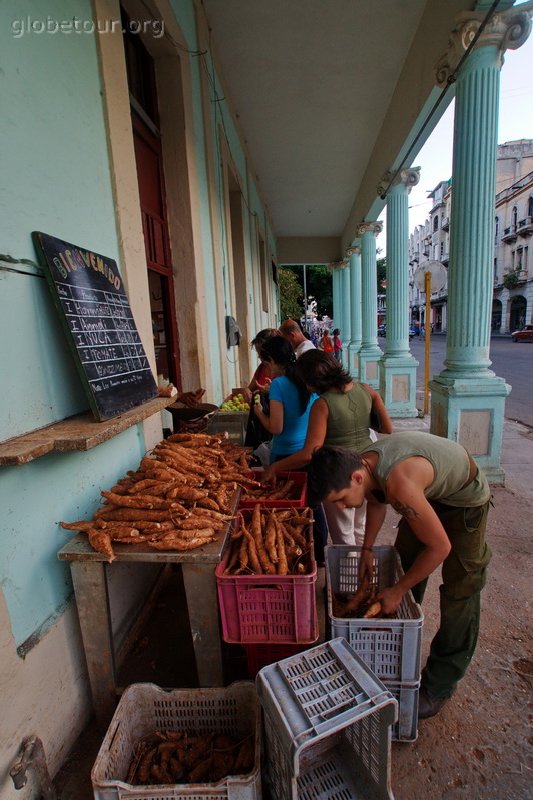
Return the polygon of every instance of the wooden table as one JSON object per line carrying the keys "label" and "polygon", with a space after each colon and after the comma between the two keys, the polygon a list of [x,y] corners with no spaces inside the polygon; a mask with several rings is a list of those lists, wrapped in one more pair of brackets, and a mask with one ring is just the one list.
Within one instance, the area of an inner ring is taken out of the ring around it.
{"label": "wooden table", "polygon": [[[181,563],[187,603],[190,627],[196,660],[199,687],[223,686],[222,655],[215,573],[215,567],[219,563],[229,530],[229,524],[228,529],[220,533],[218,540],[203,547],[188,552],[162,551],[151,549],[144,544],[134,545],[112,544],[116,554],[115,562],[108,564],[105,555],[93,550],[84,534],[77,534],[58,553],[58,559],[69,561],[75,593],[95,712],[99,724],[106,728],[115,709],[117,700],[115,657],[108,585],[109,572],[117,562],[156,564]],[[238,496],[232,505],[236,508]]]}

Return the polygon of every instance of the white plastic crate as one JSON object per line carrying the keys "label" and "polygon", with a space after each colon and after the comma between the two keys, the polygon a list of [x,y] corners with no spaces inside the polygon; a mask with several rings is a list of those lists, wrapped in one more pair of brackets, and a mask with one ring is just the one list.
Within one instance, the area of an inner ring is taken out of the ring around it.
{"label": "white plastic crate", "polygon": [[390,785],[390,758],[391,726],[397,719],[397,702],[343,638],[338,638],[264,668],[257,674],[256,685],[264,712],[266,764],[272,795],[277,800],[342,800],[370,798],[374,800],[391,800],[393,796]]}
{"label": "white plastic crate", "polygon": [[[178,800],[182,798],[193,800],[261,800],[260,749],[260,706],[252,682],[236,682],[225,688],[164,690],[152,684],[134,684],[127,688],[121,698],[100,749],[91,773],[95,800]],[[131,761],[135,744],[144,736],[153,732],[166,729],[179,730],[197,734],[211,733],[228,735],[240,739],[253,733],[255,754],[253,771],[245,775],[229,776],[216,783],[134,786],[124,781]]]}
{"label": "white plastic crate", "polygon": [[[375,674],[387,687],[390,681],[400,683],[415,682],[420,680],[421,641],[424,616],[420,606],[415,602],[411,592],[405,594],[394,617],[383,619],[343,618],[334,616],[333,605],[333,593],[355,593],[358,587],[358,570],[361,551],[359,547],[344,545],[336,545],[325,548],[325,558],[329,622],[331,627],[331,637],[344,637]],[[398,580],[403,573],[398,553],[393,546],[377,546],[373,548],[374,560],[374,570],[373,587],[375,591],[390,586]]]}

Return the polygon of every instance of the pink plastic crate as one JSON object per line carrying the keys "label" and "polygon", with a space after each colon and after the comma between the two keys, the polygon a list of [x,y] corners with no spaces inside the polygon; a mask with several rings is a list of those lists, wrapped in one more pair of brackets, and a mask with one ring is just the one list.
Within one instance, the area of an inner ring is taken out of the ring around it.
{"label": "pink plastic crate", "polygon": [[[272,644],[252,644],[244,645],[247,659],[248,677],[253,680],[261,668],[298,654],[309,648],[312,644]],[[316,639],[318,639],[318,629]]]}
{"label": "pink plastic crate", "polygon": [[[239,509],[252,509],[258,503],[265,508],[302,508],[307,506],[307,473],[303,472],[279,472],[277,478],[281,480],[293,480],[295,484],[293,488],[293,497],[287,499],[275,500],[254,499],[250,497],[243,496],[239,503]],[[260,480],[263,469],[254,469],[252,474],[253,480]]]}
{"label": "pink plastic crate", "polygon": [[[224,642],[240,644],[280,643],[291,644],[311,644],[317,639],[317,616],[315,590],[317,575],[317,568],[312,547],[309,554],[310,571],[303,575],[223,575],[229,555],[228,550],[215,571]],[[244,511],[247,520],[252,512]]]}

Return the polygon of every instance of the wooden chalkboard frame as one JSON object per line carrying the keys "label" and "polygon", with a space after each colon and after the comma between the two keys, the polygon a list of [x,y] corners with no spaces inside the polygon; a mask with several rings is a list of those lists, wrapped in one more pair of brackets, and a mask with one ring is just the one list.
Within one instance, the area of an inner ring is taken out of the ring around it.
{"label": "wooden chalkboard frame", "polygon": [[44,233],[35,231],[32,236],[36,250],[44,268],[48,284],[94,416],[99,422],[112,418],[157,396],[157,386],[136,326],[118,267],[115,260]]}

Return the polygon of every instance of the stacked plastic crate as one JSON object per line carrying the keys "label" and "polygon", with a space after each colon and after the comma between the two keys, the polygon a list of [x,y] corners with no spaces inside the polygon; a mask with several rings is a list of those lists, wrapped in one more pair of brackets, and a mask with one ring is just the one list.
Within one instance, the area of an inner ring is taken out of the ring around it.
{"label": "stacked plastic crate", "polygon": [[357,655],[344,639],[338,638],[310,649],[300,654],[263,668],[255,680],[264,715],[266,775],[272,798],[279,800],[343,800],[350,798],[371,798],[375,800],[391,800],[390,771],[391,727],[397,716],[397,704],[392,695]]}
{"label": "stacked plastic crate", "polygon": [[[268,574],[225,574],[228,563],[229,551],[226,552],[215,571],[222,628],[222,637],[226,643],[243,645],[246,652],[249,678],[254,678],[261,667],[302,651],[317,641],[319,633],[316,600],[317,565],[311,548],[308,558],[310,567],[305,574],[272,575]],[[254,506],[259,504],[261,509],[286,510],[290,508],[305,509],[307,499],[307,477],[305,473],[280,473],[280,479],[290,479],[294,482],[296,496],[289,500],[254,500],[250,498],[240,501],[239,508],[248,526]],[[312,529],[312,515],[309,511],[309,523]],[[238,530],[239,520],[234,526]]]}
{"label": "stacked plastic crate", "polygon": [[[335,545],[326,548],[326,568],[328,616],[332,637],[344,637],[377,677],[381,680],[398,702],[399,706],[398,722],[392,729],[393,740],[414,741],[417,737],[418,696],[420,683],[420,667],[423,612],[409,591],[403,598],[400,606],[392,618],[341,618],[334,615],[333,595],[352,595],[358,589],[358,570],[361,551],[357,546]],[[373,550],[374,561],[373,588],[376,592],[395,583],[403,573],[398,554],[393,546],[375,546]]]}

